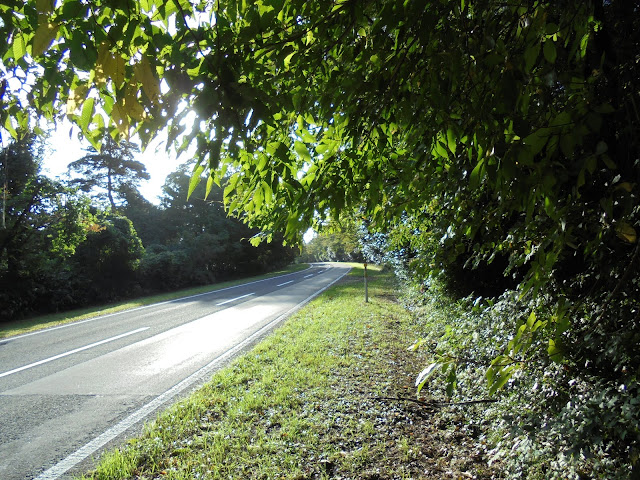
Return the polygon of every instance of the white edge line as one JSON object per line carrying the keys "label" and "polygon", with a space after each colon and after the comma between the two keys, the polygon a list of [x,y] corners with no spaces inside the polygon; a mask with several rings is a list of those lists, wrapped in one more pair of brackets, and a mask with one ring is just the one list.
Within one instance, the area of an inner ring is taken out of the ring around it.
{"label": "white edge line", "polygon": [[279,287],[289,284],[293,283],[294,281],[295,280],[291,280],[277,285],[275,286]]}
{"label": "white edge line", "polygon": [[104,315],[100,315],[89,319],[77,321],[62,325],[52,327],[20,335],[3,338],[0,338],[0,341],[11,341],[30,336],[44,333],[85,323],[94,321],[122,314],[157,306],[176,302],[205,295],[224,291],[249,285],[292,275],[298,274],[315,267],[315,264],[311,264],[308,268],[300,271],[245,283],[198,294],[187,296],[148,305],[146,305]]}
{"label": "white edge line", "polygon": [[38,476],[34,480],[55,480],[79,463],[112,440],[143,419],[166,402],[174,397],[182,391],[191,386],[203,376],[214,370],[216,366],[231,357],[301,308],[341,279],[352,269],[348,268],[346,272],[286,312],[282,314],[235,346],[231,348],[177,384],[136,411],[126,418],[86,444]]}
{"label": "white edge line", "polygon": [[237,297],[224,301],[220,303],[217,303],[216,306],[219,306],[227,304],[237,300],[251,296],[255,294],[255,292],[253,292],[248,294],[247,294]]}
{"label": "white edge line", "polygon": [[6,372],[0,373],[0,378],[31,368],[80,352],[106,343],[149,329],[151,327],[141,327],[141,328],[115,336],[81,347],[32,363]]}

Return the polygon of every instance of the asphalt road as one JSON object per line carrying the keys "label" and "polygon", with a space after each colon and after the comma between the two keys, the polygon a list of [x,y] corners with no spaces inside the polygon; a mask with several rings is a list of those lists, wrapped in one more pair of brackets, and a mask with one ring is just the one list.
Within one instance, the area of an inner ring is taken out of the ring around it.
{"label": "asphalt road", "polygon": [[0,341],[0,479],[11,480],[66,478],[88,467],[104,447],[113,445],[138,432],[143,420],[207,380],[215,370],[254,343],[294,310],[347,273],[348,267],[337,264],[316,264],[309,269],[295,273],[78,322]]}

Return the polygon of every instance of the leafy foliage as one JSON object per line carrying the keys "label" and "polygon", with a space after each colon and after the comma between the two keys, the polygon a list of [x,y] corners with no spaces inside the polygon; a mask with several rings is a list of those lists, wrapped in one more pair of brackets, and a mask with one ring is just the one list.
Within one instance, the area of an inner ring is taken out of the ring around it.
{"label": "leafy foliage", "polygon": [[[638,328],[640,207],[638,203],[640,116],[638,109],[640,26],[638,1],[528,1],[464,0],[457,2],[338,0],[333,1],[271,0],[190,3],[186,0],[98,0],[89,6],[76,0],[30,2],[0,6],[1,27],[10,41],[0,46],[4,77],[0,123],[11,134],[28,123],[30,109],[52,120],[62,108],[95,145],[104,134],[138,134],[144,146],[164,128],[179,152],[195,146],[198,158],[189,191],[194,193],[202,174],[208,171],[207,192],[227,178],[222,197],[227,209],[262,229],[267,240],[282,230],[288,241],[299,241],[304,230],[355,209],[378,244],[383,240],[413,277],[444,279],[450,290],[496,298],[506,295],[513,312],[496,335],[492,359],[485,367],[491,392],[538,366],[575,396],[567,381],[583,382],[611,393],[624,384],[633,392],[640,366]],[[447,363],[447,385],[458,384],[456,361]],[[630,452],[637,452],[638,439],[628,439]],[[549,411],[564,412],[563,406],[552,404]],[[637,465],[637,453],[630,453],[629,462]],[[615,418],[625,418],[620,407]]]}
{"label": "leafy foliage", "polygon": [[88,149],[89,153],[80,159],[70,163],[67,169],[81,175],[71,180],[71,185],[76,185],[83,191],[87,193],[97,188],[105,191],[111,208],[115,212],[117,208],[114,196],[122,197],[134,195],[141,180],[148,180],[151,176],[147,173],[145,165],[133,158],[138,149],[136,145],[126,141],[117,142],[107,136],[104,143],[99,151],[92,147]]}
{"label": "leafy foliage", "polygon": [[0,167],[3,185],[2,211],[2,224],[0,231],[0,318],[9,318],[21,315],[25,311],[64,308],[74,304],[71,282],[70,261],[79,245],[85,240],[88,226],[93,220],[87,200],[76,196],[73,190],[40,174],[40,163],[43,152],[43,142],[34,135],[27,135],[21,141],[12,143],[0,152]]}
{"label": "leafy foliage", "polygon": [[[264,272],[284,266],[293,260],[296,251],[277,242],[252,248],[247,239],[257,233],[237,220],[228,218],[221,207],[222,190],[215,186],[208,201],[204,199],[204,185],[200,185],[187,201],[187,193],[190,183],[189,166],[184,166],[168,177],[162,209],[143,199],[134,186],[123,184],[120,192],[125,203],[117,213],[92,206],[90,199],[67,185],[49,179],[40,173],[41,158],[44,153],[43,141],[34,135],[28,135],[0,151],[0,178],[3,186],[2,199],[3,223],[0,229],[0,320],[9,320],[31,314],[62,310],[154,292],[208,284],[218,280]],[[212,198],[217,198],[218,208],[212,208]]]}
{"label": "leafy foliage", "polygon": [[313,262],[318,261],[330,261],[359,262],[363,261],[363,256],[361,250],[356,224],[353,219],[346,220],[332,223],[327,226],[324,231],[313,237],[308,243],[304,245],[301,257],[301,261]]}
{"label": "leafy foliage", "polygon": [[139,267],[144,250],[142,243],[138,236],[132,223],[128,218],[115,214],[104,214],[99,216],[96,223],[91,226],[84,242],[80,244],[73,259],[76,264],[75,270],[83,281],[75,286],[82,294],[82,298],[91,299],[92,302],[109,301],[129,295],[136,284],[136,272]]}
{"label": "leafy foliage", "polygon": [[[528,348],[525,369],[514,369],[496,402],[465,411],[468,424],[485,425],[490,433],[485,439],[491,462],[497,462],[510,478],[633,478],[635,459],[640,439],[638,406],[640,399],[636,379],[622,384],[621,379],[594,375],[589,371],[572,368],[571,364],[554,362],[544,349]],[[449,395],[459,401],[476,400],[485,396],[487,369],[502,354],[501,345],[517,344],[511,332],[513,317],[528,320],[520,325],[519,334],[527,338],[530,348],[536,341],[535,321],[528,312],[533,305],[539,313],[547,308],[548,299],[538,297],[536,305],[520,299],[517,292],[510,291],[491,302],[484,302],[472,297],[454,300],[437,281],[429,283],[427,295],[415,288],[407,288],[402,301],[423,325],[424,336],[413,346],[427,351],[433,360],[418,379],[421,395],[434,396]],[[514,356],[509,366],[517,365],[518,358]]]}
{"label": "leafy foliage", "polygon": [[163,190],[161,209],[155,213],[155,236],[150,236],[146,244],[148,248],[141,265],[141,282],[148,288],[165,289],[212,283],[217,280],[252,274],[260,273],[289,264],[294,259],[295,251],[290,247],[283,247],[282,241],[256,247],[250,246],[249,239],[257,233],[238,220],[227,216],[222,205],[222,189],[215,185],[211,187],[207,199],[205,184],[198,184],[187,198],[192,182],[191,173],[194,164],[187,162],[167,177]]}

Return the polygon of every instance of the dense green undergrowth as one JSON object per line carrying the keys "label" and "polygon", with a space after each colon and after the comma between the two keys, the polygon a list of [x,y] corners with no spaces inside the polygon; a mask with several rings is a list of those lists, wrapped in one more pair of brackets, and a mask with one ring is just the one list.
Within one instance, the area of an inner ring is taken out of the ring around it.
{"label": "dense green undergrowth", "polygon": [[[514,367],[513,374],[495,396],[496,401],[468,417],[471,421],[490,426],[486,439],[490,446],[489,462],[499,462],[507,477],[535,479],[637,478],[638,448],[640,441],[640,390],[634,376],[627,376],[628,383],[614,375],[606,377],[589,373],[589,363],[580,366],[568,360],[556,361],[542,348],[531,348],[515,352],[511,360]],[[441,290],[434,281],[426,290],[406,288],[403,303],[422,323],[423,334],[415,347],[429,353],[424,372],[424,389],[451,393],[454,401],[473,400],[485,395],[492,382],[490,367],[513,345],[513,338],[519,333],[526,338],[522,342],[533,345],[545,340],[536,336],[535,326],[538,321],[530,312],[536,310],[541,318],[546,312],[545,298],[540,296],[534,304],[520,300],[517,292],[506,292],[493,302],[471,297],[455,301]],[[603,363],[603,358],[592,357],[590,363]],[[515,319],[521,319],[515,332],[512,326]],[[617,353],[612,349],[601,354],[613,356]],[[617,367],[613,361],[609,367],[613,370]]]}

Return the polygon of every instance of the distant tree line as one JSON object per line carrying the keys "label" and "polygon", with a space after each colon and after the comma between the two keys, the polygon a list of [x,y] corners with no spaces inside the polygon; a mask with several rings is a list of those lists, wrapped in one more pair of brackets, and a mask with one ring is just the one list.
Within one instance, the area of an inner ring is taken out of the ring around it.
{"label": "distant tree line", "polygon": [[344,220],[341,222],[331,222],[326,229],[313,237],[310,241],[303,245],[302,252],[300,259],[306,262],[335,261],[348,262],[362,262],[364,258],[357,225],[356,221],[352,219]]}
{"label": "distant tree line", "polygon": [[198,186],[187,200],[192,167],[185,163],[167,177],[159,207],[148,201],[137,191],[140,181],[149,177],[143,164],[133,160],[137,147],[132,143],[107,140],[100,152],[90,148],[84,157],[71,163],[68,170],[75,175],[68,181],[51,180],[41,172],[45,150],[45,141],[32,133],[0,150],[1,209],[0,232],[0,322],[35,314],[59,311],[141,295],[212,283],[216,281],[260,273],[286,265],[294,259],[297,251],[276,241],[254,247],[248,241],[256,232],[237,219],[227,217],[222,207],[222,189],[214,185],[205,201],[205,184]]}

